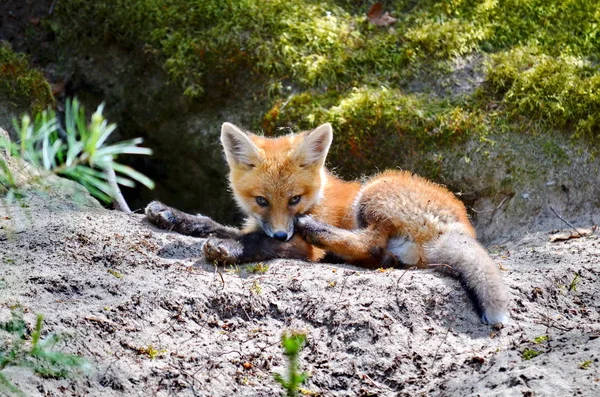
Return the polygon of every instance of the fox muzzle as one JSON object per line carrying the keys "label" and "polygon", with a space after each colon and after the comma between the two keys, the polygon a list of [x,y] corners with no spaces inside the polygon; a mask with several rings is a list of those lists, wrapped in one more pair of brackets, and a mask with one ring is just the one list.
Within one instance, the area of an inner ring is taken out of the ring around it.
{"label": "fox muzzle", "polygon": [[262,224],[264,231],[268,236],[280,241],[284,242],[289,240],[293,235],[294,231],[294,227],[293,223],[290,223],[286,230],[275,230],[274,232],[272,225],[267,223]]}

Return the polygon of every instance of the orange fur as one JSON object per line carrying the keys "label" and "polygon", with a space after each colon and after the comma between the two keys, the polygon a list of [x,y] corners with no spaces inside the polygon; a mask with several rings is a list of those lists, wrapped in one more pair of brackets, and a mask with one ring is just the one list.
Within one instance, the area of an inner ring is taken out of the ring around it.
{"label": "orange fur", "polygon": [[[264,228],[267,234],[280,230],[293,230],[294,217],[299,214],[308,214],[325,223],[338,228],[353,230],[359,227],[359,218],[372,233],[359,235],[360,244],[353,244],[351,236],[340,241],[329,241],[326,248],[338,252],[348,251],[348,255],[343,255],[347,260],[359,263],[375,265],[365,258],[366,245],[377,246],[383,249],[391,238],[405,238],[416,244],[419,254],[415,264],[424,264],[424,247],[449,229],[457,229],[475,238],[475,233],[468,219],[464,205],[446,188],[405,171],[386,171],[371,178],[364,183],[343,181],[326,170],[323,164],[329,146],[322,148],[321,160],[310,164],[303,164],[304,157],[298,155],[298,150],[304,150],[303,145],[311,136],[311,131],[298,134],[291,134],[276,138],[266,138],[250,133],[245,133],[254,147],[239,150],[238,143],[246,142],[243,136],[233,143],[233,148],[228,151],[227,141],[223,141],[230,166],[230,182],[236,201],[248,215],[246,231]],[[268,208],[256,204],[256,196],[265,197],[269,204]],[[242,153],[250,153],[241,162],[236,160],[235,149]],[[290,206],[289,199],[298,195],[302,197],[298,205]],[[323,253],[319,249],[311,257],[316,260]],[[323,194],[319,198],[320,188]],[[360,196],[360,203],[355,202]]]}

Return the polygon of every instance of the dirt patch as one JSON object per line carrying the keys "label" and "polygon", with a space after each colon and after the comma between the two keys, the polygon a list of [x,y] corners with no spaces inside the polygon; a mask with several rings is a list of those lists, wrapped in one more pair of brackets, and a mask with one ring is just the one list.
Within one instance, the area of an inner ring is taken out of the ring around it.
{"label": "dirt patch", "polygon": [[[251,267],[218,268],[201,260],[202,241],[153,228],[141,215],[127,215],[88,205],[73,205],[63,195],[30,192],[25,202],[2,206],[0,217],[0,256],[3,268],[0,319],[7,319],[11,303],[24,306],[29,324],[33,324],[35,312],[44,314],[46,331],[69,335],[59,349],[86,357],[95,368],[90,376],[71,380],[42,379],[24,370],[10,370],[7,375],[29,395],[133,395],[270,396],[282,394],[282,389],[273,379],[273,372],[284,373],[285,361],[279,344],[282,331],[297,328],[308,333],[308,342],[301,355],[301,368],[311,374],[305,388],[322,396],[373,395],[597,395],[600,391],[600,316],[598,305],[600,286],[600,238],[596,235],[550,244],[547,233],[536,233],[502,246],[490,247],[495,260],[500,264],[511,295],[511,323],[499,331],[482,325],[459,282],[433,271],[400,270],[370,271],[354,267],[283,260],[268,262],[254,274]],[[528,360],[523,358],[530,349],[540,354]]]}

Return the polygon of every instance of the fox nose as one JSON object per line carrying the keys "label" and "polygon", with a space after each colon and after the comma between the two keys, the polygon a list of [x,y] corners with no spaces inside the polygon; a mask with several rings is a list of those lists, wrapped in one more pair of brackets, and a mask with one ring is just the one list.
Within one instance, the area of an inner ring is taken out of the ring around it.
{"label": "fox nose", "polygon": [[274,238],[280,241],[286,241],[287,239],[287,233],[284,231],[277,231],[273,233],[273,238]]}

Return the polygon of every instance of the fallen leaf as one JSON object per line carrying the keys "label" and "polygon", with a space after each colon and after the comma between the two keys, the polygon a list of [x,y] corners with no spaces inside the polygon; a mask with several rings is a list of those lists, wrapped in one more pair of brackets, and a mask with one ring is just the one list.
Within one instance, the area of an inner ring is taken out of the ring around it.
{"label": "fallen leaf", "polygon": [[550,242],[563,241],[587,236],[592,234],[592,229],[577,229],[577,231],[573,230],[569,230],[553,234],[549,236]]}
{"label": "fallen leaf", "polygon": [[377,26],[385,27],[394,23],[398,20],[389,15],[389,12],[384,12],[383,7],[381,3],[374,3],[370,8],[367,15],[368,20],[372,23]]}

